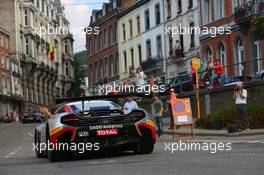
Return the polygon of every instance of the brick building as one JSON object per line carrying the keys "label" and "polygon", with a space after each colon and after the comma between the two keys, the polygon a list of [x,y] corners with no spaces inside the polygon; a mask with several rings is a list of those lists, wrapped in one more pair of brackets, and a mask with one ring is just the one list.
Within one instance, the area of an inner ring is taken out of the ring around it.
{"label": "brick building", "polygon": [[230,27],[231,31],[231,34],[217,35],[216,37],[212,37],[209,35],[204,35],[200,36],[202,58],[211,58],[213,62],[217,59],[220,59],[222,63],[226,66],[225,71],[226,76],[234,76],[248,75],[255,76],[257,72],[263,69],[264,46],[264,42],[257,39],[254,35],[252,30],[255,24],[254,22],[257,15],[263,15],[263,0],[200,0],[200,10],[201,26],[210,28],[213,27]]}
{"label": "brick building", "polygon": [[90,22],[89,28],[92,28],[95,32],[91,33],[93,34],[87,32],[86,39],[87,56],[88,74],[89,83],[90,91],[92,94],[96,92],[95,89],[99,85],[105,84],[109,84],[119,80],[118,50],[117,35],[117,10],[120,5],[120,0],[111,0],[110,3],[104,3],[102,9],[98,10],[93,10]]}
{"label": "brick building", "polygon": [[11,70],[10,61],[11,63],[10,56],[10,33],[5,30],[1,28],[0,29],[0,116],[2,115],[6,115],[11,116],[11,112],[12,113],[16,111],[17,113],[19,109],[14,105],[15,103],[15,97],[14,99],[11,93]]}

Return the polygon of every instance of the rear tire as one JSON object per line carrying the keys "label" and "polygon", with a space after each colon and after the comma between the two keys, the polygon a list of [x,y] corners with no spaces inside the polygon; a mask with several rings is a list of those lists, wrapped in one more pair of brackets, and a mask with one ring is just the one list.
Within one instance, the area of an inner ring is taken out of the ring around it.
{"label": "rear tire", "polygon": [[41,158],[44,157],[44,152],[43,154],[40,150],[41,146],[40,148],[40,136],[38,132],[36,130],[35,132],[35,139],[34,137],[35,141],[35,145],[37,145],[37,147],[35,151],[36,155],[37,158]]}
{"label": "rear tire", "polygon": [[139,145],[139,149],[134,150],[135,153],[138,154],[149,154],[153,152],[154,148],[154,142],[141,141]]}

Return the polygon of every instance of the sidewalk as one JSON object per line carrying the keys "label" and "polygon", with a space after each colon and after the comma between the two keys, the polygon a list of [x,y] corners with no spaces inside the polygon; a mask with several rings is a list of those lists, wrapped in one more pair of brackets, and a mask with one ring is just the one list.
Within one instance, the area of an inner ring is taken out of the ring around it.
{"label": "sidewalk", "polygon": [[[200,129],[194,129],[194,132],[195,136],[224,136],[228,137],[245,136],[251,136],[260,135],[264,135],[264,129],[252,129],[248,131],[244,131],[236,133],[228,133],[228,131],[226,130],[218,130]],[[191,135],[191,127],[181,127],[178,129],[176,129],[176,133],[180,135]],[[164,130],[165,134],[171,135],[172,134],[172,130],[169,130],[170,124],[170,119],[168,118],[163,118]]]}

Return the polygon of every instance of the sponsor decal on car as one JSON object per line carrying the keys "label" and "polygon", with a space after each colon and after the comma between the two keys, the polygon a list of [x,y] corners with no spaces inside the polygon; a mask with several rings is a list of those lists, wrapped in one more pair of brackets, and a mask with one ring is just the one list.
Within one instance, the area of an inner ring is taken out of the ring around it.
{"label": "sponsor decal on car", "polygon": [[105,130],[97,130],[97,136],[101,136],[112,135],[117,135],[118,133],[118,129],[109,129]]}
{"label": "sponsor decal on car", "polygon": [[111,125],[100,125],[90,126],[89,129],[92,130],[108,129],[121,128],[123,128],[123,125],[121,124],[115,124]]}

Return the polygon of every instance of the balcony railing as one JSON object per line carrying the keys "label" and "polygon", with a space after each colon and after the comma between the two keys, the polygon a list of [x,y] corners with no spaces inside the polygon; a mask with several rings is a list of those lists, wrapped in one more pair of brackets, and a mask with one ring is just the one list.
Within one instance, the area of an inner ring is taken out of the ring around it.
{"label": "balcony railing", "polygon": [[249,21],[253,16],[258,15],[264,12],[264,2],[261,0],[252,0],[239,6],[235,8],[235,12],[234,14],[235,18],[235,22],[238,23],[243,23]]}
{"label": "balcony railing", "polygon": [[143,61],[141,64],[141,66],[144,71],[145,72],[149,72],[159,69],[163,67],[163,61],[164,59],[160,57],[150,57],[152,58],[147,58],[147,60]]}

